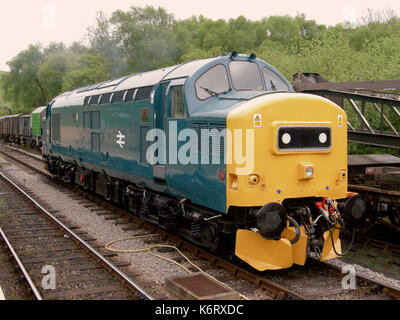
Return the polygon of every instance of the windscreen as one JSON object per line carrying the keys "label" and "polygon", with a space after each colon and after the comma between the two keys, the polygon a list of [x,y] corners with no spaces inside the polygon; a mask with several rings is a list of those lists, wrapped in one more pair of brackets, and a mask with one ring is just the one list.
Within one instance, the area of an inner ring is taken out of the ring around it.
{"label": "windscreen", "polygon": [[229,65],[233,87],[237,90],[249,90],[260,91],[264,90],[264,88],[259,68],[257,64],[253,62],[243,61],[233,61],[229,63]]}
{"label": "windscreen", "polygon": [[268,92],[269,91],[289,91],[289,87],[288,86],[276,73],[269,69],[265,67],[263,69],[263,73],[266,87]]}
{"label": "windscreen", "polygon": [[227,72],[225,66],[221,65],[216,65],[207,71],[197,80],[195,85],[197,97],[201,100],[206,100],[212,96],[216,96],[219,94],[229,90],[230,89]]}

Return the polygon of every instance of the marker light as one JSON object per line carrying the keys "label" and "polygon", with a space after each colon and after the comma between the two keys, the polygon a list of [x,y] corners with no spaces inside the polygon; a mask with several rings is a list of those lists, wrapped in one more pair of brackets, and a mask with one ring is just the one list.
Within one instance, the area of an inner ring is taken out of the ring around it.
{"label": "marker light", "polygon": [[301,180],[305,180],[313,178],[314,174],[314,170],[313,163],[298,163],[298,179]]}
{"label": "marker light", "polygon": [[282,135],[282,142],[285,144],[289,144],[291,141],[291,135],[288,133],[286,133]]}
{"label": "marker light", "polygon": [[321,133],[319,136],[319,142],[322,144],[326,143],[326,142],[328,138],[326,134],[327,133]]}

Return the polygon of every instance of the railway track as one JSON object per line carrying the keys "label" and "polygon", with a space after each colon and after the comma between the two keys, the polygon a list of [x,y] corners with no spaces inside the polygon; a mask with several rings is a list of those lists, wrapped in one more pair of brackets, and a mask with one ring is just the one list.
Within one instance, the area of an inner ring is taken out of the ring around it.
{"label": "railway track", "polygon": [[5,299],[4,292],[7,293],[7,298],[14,300],[29,300],[33,299],[32,294],[26,286],[23,279],[23,275],[16,264],[12,257],[10,256],[10,252],[8,248],[5,243],[0,241],[0,284],[1,284],[0,291],[0,300]]}
{"label": "railway track", "polygon": [[[95,240],[88,237],[76,227],[66,225],[55,217],[10,179],[0,171],[0,230],[1,240],[5,245],[9,255],[16,263],[31,294],[31,298],[38,300],[69,299],[152,299],[152,297],[123,272],[119,268],[127,265],[120,262],[114,264],[108,260],[115,255],[108,253],[102,254],[88,243]],[[4,293],[6,297],[14,298],[6,288]]]}
{"label": "railway track", "polygon": [[[276,272],[260,273],[239,264],[231,263],[171,234],[132,215],[95,195],[60,181],[56,181],[74,193],[77,199],[84,199],[90,204],[92,212],[98,215],[106,216],[116,224],[121,225],[127,230],[145,230],[150,234],[158,234],[158,239],[153,240],[173,243],[178,249],[189,252],[192,260],[203,266],[203,270],[208,273],[211,269],[222,268],[234,279],[242,279],[247,282],[246,287],[241,291],[245,293],[256,288],[261,288],[267,291],[274,299],[328,299],[348,294],[355,298],[400,298],[400,290],[357,274],[357,289],[350,292],[342,287],[343,274],[334,266],[313,261],[308,267],[294,268],[294,270],[280,270]],[[13,148],[12,152],[1,150],[6,156],[22,164],[30,169],[47,177],[51,177],[43,168],[42,160],[36,156],[32,157],[28,153],[24,152],[22,157],[19,150]],[[315,290],[307,291],[308,286],[312,281],[320,283],[327,283],[329,288],[325,288],[321,291]]]}

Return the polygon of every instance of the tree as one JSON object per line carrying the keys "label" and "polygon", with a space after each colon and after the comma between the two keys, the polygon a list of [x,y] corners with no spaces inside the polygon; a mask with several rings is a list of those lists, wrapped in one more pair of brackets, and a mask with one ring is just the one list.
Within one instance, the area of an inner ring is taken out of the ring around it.
{"label": "tree", "polygon": [[98,54],[104,57],[108,61],[110,68],[109,72],[111,77],[116,77],[121,76],[127,73],[127,61],[121,41],[117,38],[116,27],[104,13],[100,11],[96,16],[96,25],[93,27],[89,27],[87,34],[91,48]]}
{"label": "tree", "polygon": [[173,33],[174,19],[173,15],[167,13],[165,9],[161,8],[156,9],[150,6],[143,8],[133,7],[127,13],[120,10],[114,12],[109,20],[102,15],[98,15],[97,26],[89,31],[91,41],[97,51],[104,52],[106,57],[110,57],[106,53],[111,44],[120,56],[123,52],[123,60],[126,61],[127,71],[132,72],[140,72],[155,69],[173,64],[177,61],[177,52],[176,39]]}
{"label": "tree", "polygon": [[38,75],[40,81],[46,89],[46,91],[50,100],[62,92],[63,88],[63,81],[69,71],[80,68],[79,61],[80,55],[72,52],[71,50],[65,50],[63,51],[56,51],[51,53],[46,56],[46,59],[39,67],[37,75]]}
{"label": "tree", "polygon": [[21,52],[9,62],[10,72],[3,76],[3,83],[4,97],[11,102],[14,110],[24,112],[29,111],[32,107],[46,105],[48,98],[48,93],[38,77],[37,73],[40,66],[44,60],[44,56],[41,50],[41,45],[37,44],[38,45],[31,45],[25,50]]}
{"label": "tree", "polygon": [[6,72],[2,71],[0,71],[0,116],[5,115],[11,113],[10,103],[9,102],[5,100],[2,88],[2,77],[7,74]]}
{"label": "tree", "polygon": [[75,67],[67,72],[62,81],[62,90],[63,92],[67,91],[83,86],[103,81],[109,79],[108,68],[107,62],[104,57],[91,53],[86,53],[81,55]]}

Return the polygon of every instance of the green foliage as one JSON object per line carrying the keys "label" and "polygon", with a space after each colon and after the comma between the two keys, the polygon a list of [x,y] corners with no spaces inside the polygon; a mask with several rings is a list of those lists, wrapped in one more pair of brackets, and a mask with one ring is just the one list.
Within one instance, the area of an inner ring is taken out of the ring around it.
{"label": "green foliage", "polygon": [[54,97],[63,91],[63,80],[68,72],[72,69],[78,69],[78,65],[79,55],[75,54],[70,51],[56,51],[48,54],[45,61],[40,67],[38,71],[38,76],[40,81],[46,88],[49,97]]}
{"label": "green foliage", "polygon": [[76,67],[68,71],[63,79],[62,84],[62,91],[68,91],[73,89],[79,87],[103,81],[107,80],[109,75],[108,72],[108,66],[107,62],[104,57],[94,54],[90,53],[82,54],[76,64]]}
{"label": "green foliage", "polygon": [[28,49],[21,52],[8,63],[10,67],[10,72],[3,75],[1,85],[4,92],[4,98],[10,102],[13,112],[30,113],[35,107],[46,105],[56,96],[65,91],[81,86],[108,79],[109,75],[109,63],[105,58],[95,53],[81,44],[76,42],[69,49],[62,43],[51,43],[49,46],[42,49],[41,45],[31,45]]}
{"label": "green foliage", "polygon": [[127,59],[124,53],[124,51],[118,39],[112,23],[102,12],[99,12],[96,17],[96,25],[88,29],[88,37],[91,47],[96,53],[104,58],[108,63],[110,68],[109,73],[111,78],[123,75],[127,72]]}
{"label": "green foliage", "polygon": [[114,12],[110,19],[106,19],[103,14],[98,15],[98,26],[89,30],[89,38],[93,47],[100,52],[111,61],[113,72],[121,73],[117,66],[114,58],[110,59],[116,52],[117,57],[123,57],[121,61],[125,63],[128,72],[132,73],[146,71],[173,64],[177,59],[177,51],[176,38],[173,32],[174,21],[174,17],[161,7],[157,9],[149,6],[144,8],[132,7],[127,13],[120,10]]}
{"label": "green foliage", "polygon": [[2,77],[8,73],[0,70],[0,116],[2,116],[8,114],[9,114],[10,103],[7,101],[5,99],[3,95],[2,84]]}
{"label": "green foliage", "polygon": [[45,104],[47,100],[47,95],[46,90],[40,82],[37,74],[40,66],[44,60],[44,56],[39,45],[30,45],[29,48],[21,52],[9,62],[10,72],[3,76],[2,83],[5,98],[13,103],[13,110],[17,112],[24,112],[25,110],[29,110],[33,107]]}

